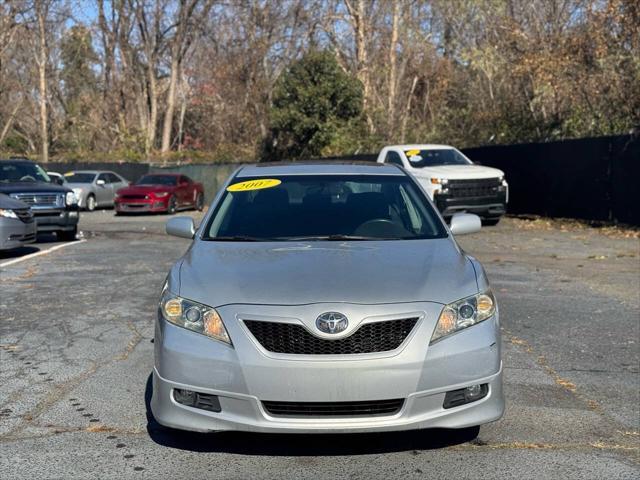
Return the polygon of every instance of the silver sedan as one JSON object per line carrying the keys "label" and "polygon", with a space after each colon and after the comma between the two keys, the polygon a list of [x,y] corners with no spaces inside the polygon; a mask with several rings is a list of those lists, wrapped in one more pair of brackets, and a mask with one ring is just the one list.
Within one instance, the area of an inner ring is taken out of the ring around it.
{"label": "silver sedan", "polygon": [[194,240],[186,254],[172,267],[162,291],[155,332],[152,411],[160,425],[193,431],[314,432],[359,432],[404,430],[436,427],[464,429],[477,436],[479,425],[499,419],[504,412],[500,330],[497,304],[481,264],[461,250],[453,236],[480,230],[480,220],[476,215],[457,214],[448,228],[418,183],[402,169],[392,165],[323,164],[319,163],[244,167],[235,172],[217,196],[198,230],[189,217],[172,218],[167,225],[167,233]]}
{"label": "silver sedan", "polygon": [[114,200],[116,191],[129,185],[128,181],[116,173],[109,171],[97,171],[83,170],[81,171],[73,171],[65,173],[66,186],[72,189],[76,195],[79,207],[91,211],[98,207],[114,206]]}

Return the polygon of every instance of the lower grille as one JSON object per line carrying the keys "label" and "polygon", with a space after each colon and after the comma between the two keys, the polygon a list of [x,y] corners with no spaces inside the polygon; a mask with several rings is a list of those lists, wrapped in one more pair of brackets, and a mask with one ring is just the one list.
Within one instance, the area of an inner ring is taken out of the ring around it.
{"label": "lower grille", "polygon": [[276,353],[318,355],[342,355],[372,353],[390,351],[399,347],[409,334],[417,322],[419,318],[411,318],[369,323],[364,324],[348,337],[334,340],[325,339],[314,336],[302,326],[297,324],[271,322],[248,320],[244,321],[251,333],[266,350]]}
{"label": "lower grille", "polygon": [[495,195],[498,191],[500,184],[499,178],[489,178],[487,179],[459,180],[449,180],[447,187],[450,196],[455,197],[474,197]]}
{"label": "lower grille", "polygon": [[311,416],[320,417],[342,417],[365,416],[378,416],[393,415],[400,411],[404,403],[404,399],[391,399],[389,400],[361,401],[351,402],[291,402],[263,401],[262,403],[266,411],[270,414],[276,416],[301,417]]}
{"label": "lower grille", "polygon": [[122,195],[120,198],[127,200],[134,199],[148,199],[148,197],[147,195],[137,194],[129,194],[127,195]]}
{"label": "lower grille", "polygon": [[14,212],[21,221],[25,223],[30,223],[32,222],[34,217],[32,212],[31,210],[27,208],[22,208],[24,209],[15,209],[13,210]]}

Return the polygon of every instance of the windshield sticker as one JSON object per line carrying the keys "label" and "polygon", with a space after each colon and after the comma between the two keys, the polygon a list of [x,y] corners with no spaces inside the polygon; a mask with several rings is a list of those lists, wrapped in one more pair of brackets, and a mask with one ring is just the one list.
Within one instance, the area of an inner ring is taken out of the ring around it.
{"label": "windshield sticker", "polygon": [[419,155],[420,154],[420,150],[416,149],[412,149],[412,150],[405,151],[405,153],[407,157],[408,158]]}
{"label": "windshield sticker", "polygon": [[262,189],[275,187],[281,184],[281,180],[275,179],[257,179],[255,180],[246,181],[234,184],[229,186],[226,190],[230,192],[236,192],[258,190]]}
{"label": "windshield sticker", "polygon": [[74,174],[74,172],[68,172],[63,175],[66,177],[73,176]]}

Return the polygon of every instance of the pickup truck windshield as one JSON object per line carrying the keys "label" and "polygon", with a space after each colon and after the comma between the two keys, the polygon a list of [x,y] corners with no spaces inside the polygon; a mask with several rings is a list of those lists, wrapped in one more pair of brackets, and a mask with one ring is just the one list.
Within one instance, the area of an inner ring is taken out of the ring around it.
{"label": "pickup truck windshield", "polygon": [[26,162],[0,162],[0,183],[36,182],[42,182],[51,183],[51,179],[43,169],[37,164]]}
{"label": "pickup truck windshield", "polygon": [[405,153],[411,167],[416,168],[430,167],[446,165],[468,165],[472,163],[457,151],[453,149],[443,149],[421,150],[406,150]]}
{"label": "pickup truck windshield", "polygon": [[363,175],[292,175],[260,178],[237,178],[225,191],[204,231],[203,239],[213,241],[315,241],[425,239],[446,237],[447,233],[441,221],[423,194],[411,179],[405,176]]}

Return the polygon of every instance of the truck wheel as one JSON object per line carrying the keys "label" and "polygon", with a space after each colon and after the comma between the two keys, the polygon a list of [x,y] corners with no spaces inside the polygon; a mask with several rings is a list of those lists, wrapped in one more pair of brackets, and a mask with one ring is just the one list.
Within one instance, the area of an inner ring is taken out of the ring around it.
{"label": "truck wheel", "polygon": [[94,195],[92,194],[90,194],[87,198],[86,203],[86,207],[87,211],[94,211],[96,207],[96,200]]}
{"label": "truck wheel", "polygon": [[57,234],[59,240],[64,241],[72,241],[76,240],[76,237],[78,232],[77,225],[73,230],[69,231],[58,231]]}
{"label": "truck wheel", "polygon": [[496,217],[498,218],[490,218],[482,219],[482,225],[485,226],[494,226],[498,224],[500,220],[500,217]]}

